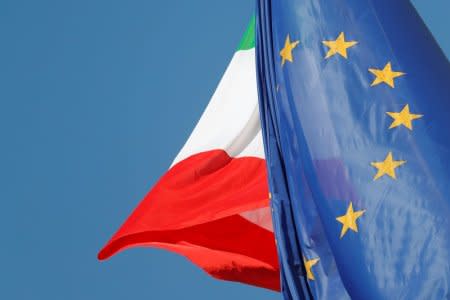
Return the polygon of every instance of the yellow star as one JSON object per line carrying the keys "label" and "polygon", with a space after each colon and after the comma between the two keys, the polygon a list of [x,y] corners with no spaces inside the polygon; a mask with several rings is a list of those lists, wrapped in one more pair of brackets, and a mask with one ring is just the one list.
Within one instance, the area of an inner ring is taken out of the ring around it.
{"label": "yellow star", "polygon": [[396,179],[395,169],[407,162],[402,160],[398,161],[393,160],[392,153],[390,151],[383,162],[372,162],[371,165],[376,168],[378,169],[378,171],[374,178],[375,181],[384,175],[388,174],[391,178]]}
{"label": "yellow star", "polygon": [[392,88],[396,87],[395,86],[394,81],[395,78],[405,75],[406,74],[402,72],[392,71],[391,63],[389,61],[384,68],[382,70],[378,69],[369,68],[369,72],[370,72],[376,76],[376,77],[372,83],[371,86],[375,86],[379,84],[384,82]]}
{"label": "yellow star", "polygon": [[358,211],[354,211],[353,208],[352,202],[350,202],[350,204],[345,215],[336,218],[337,221],[343,224],[341,232],[340,237],[341,238],[345,235],[349,228],[355,232],[358,232],[358,229],[356,221],[359,218],[365,213],[365,210]]}
{"label": "yellow star", "polygon": [[293,62],[292,50],[297,47],[297,46],[299,43],[299,41],[290,42],[290,37],[291,36],[287,35],[284,48],[280,51],[280,55],[282,58],[282,66],[285,64],[286,60],[290,62]]}
{"label": "yellow star", "polygon": [[305,269],[306,269],[307,277],[310,280],[315,280],[314,274],[313,274],[311,270],[314,265],[317,264],[320,259],[318,258],[312,259],[307,261],[305,257],[303,257]]}
{"label": "yellow star", "polygon": [[345,41],[345,35],[342,31],[335,41],[323,41],[322,43],[328,47],[330,48],[325,58],[326,59],[336,54],[340,54],[342,57],[347,58],[347,49],[356,45],[359,42],[353,41]]}
{"label": "yellow star", "polygon": [[398,113],[394,112],[386,112],[389,116],[393,118],[394,120],[390,126],[389,129],[390,129],[403,125],[409,129],[412,130],[412,121],[423,117],[423,115],[417,114],[411,114],[409,110],[409,106],[410,105],[406,104],[403,109],[399,112]]}

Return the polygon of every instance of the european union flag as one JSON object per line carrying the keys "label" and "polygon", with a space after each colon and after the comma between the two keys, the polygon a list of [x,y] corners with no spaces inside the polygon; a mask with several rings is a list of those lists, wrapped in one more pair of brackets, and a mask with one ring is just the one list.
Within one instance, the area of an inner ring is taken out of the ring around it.
{"label": "european union flag", "polygon": [[282,276],[283,293],[286,299],[450,299],[450,64],[408,0],[258,0],[257,33],[257,62],[261,117],[272,198],[271,202]]}

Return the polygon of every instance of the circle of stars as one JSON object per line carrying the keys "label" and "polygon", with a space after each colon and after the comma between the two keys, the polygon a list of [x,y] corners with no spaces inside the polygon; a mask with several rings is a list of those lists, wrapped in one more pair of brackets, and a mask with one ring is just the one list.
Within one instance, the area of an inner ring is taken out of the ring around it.
{"label": "circle of stars", "polygon": [[[345,33],[341,31],[335,40],[325,40],[321,43],[328,49],[324,59],[329,59],[337,55],[348,60],[348,50],[356,46],[359,42],[351,40],[346,40]],[[395,88],[395,80],[407,74],[403,72],[393,70],[391,62],[387,62],[385,66],[381,69],[373,68],[369,68],[368,71],[375,76],[370,86],[374,87],[384,83],[391,88]],[[397,179],[396,169],[407,163],[403,160],[395,160],[392,152],[389,152],[383,161],[376,161],[371,163],[372,167],[376,168],[377,172],[372,180],[376,181],[386,175],[392,179]],[[358,232],[358,225],[357,221],[365,214],[366,210],[354,210],[352,201],[350,202],[345,214],[335,218],[341,225],[340,239],[344,238],[348,231]],[[389,130],[403,126],[412,132],[413,129],[413,121],[420,119],[423,115],[410,112],[409,104],[405,104],[403,108],[398,112],[385,112],[393,120],[389,127]],[[289,33],[285,40],[284,47],[280,50],[281,62],[282,68],[287,62],[294,63],[294,51],[300,43],[299,40],[291,41]],[[312,268],[319,262],[320,258],[318,257],[309,260],[303,256],[303,261],[306,272],[306,276],[308,280],[315,280]],[[279,86],[277,86],[277,91],[279,90]]]}

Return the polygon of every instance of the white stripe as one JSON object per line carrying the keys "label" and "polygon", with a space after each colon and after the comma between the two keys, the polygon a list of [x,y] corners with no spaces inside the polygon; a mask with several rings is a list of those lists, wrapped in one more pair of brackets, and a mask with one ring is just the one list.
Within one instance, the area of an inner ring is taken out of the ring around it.
{"label": "white stripe", "polygon": [[[173,162],[171,166],[194,154],[215,149],[224,149],[231,157],[252,157],[265,158],[260,124],[256,77],[255,48],[248,50],[241,50],[235,53],[212,98],[186,143]],[[266,207],[245,212],[239,214],[245,219],[269,231],[273,232],[270,208]]]}
{"label": "white stripe", "polygon": [[172,165],[196,153],[217,149],[224,149],[231,157],[240,157],[247,156],[264,158],[264,152],[259,115],[256,76],[255,55],[255,48],[248,50],[243,50],[237,51],[233,57],[212,98],[191,135],[184,146],[176,157]]}

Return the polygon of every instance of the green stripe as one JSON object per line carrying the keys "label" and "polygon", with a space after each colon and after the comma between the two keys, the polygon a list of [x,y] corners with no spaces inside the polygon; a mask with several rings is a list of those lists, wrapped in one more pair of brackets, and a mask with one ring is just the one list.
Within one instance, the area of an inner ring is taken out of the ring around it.
{"label": "green stripe", "polygon": [[255,47],[255,26],[256,20],[255,16],[253,16],[244,35],[243,36],[237,50],[246,50],[251,49]]}

